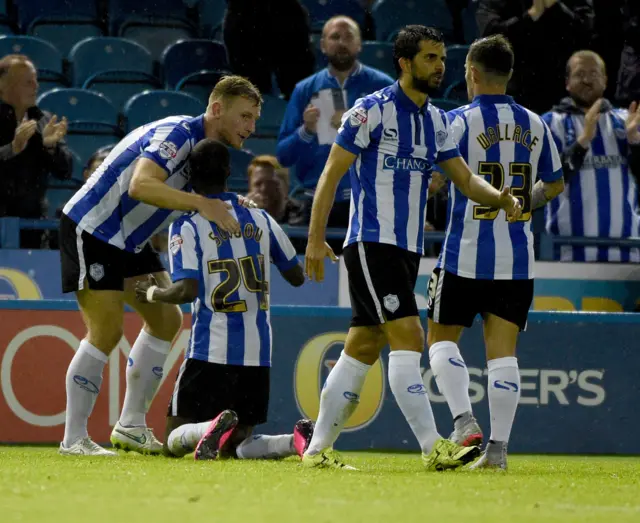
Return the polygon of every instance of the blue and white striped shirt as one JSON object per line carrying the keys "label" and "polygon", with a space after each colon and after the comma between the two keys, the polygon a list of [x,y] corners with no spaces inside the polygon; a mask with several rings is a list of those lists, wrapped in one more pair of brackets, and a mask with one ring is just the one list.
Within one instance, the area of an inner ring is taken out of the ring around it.
{"label": "blue and white striped shirt", "polygon": [[128,191],[137,160],[144,157],[152,160],[167,172],[168,177],[165,183],[176,189],[184,189],[188,184],[187,160],[194,146],[204,138],[203,115],[194,118],[187,116],[175,116],[154,122],[136,129],[123,138],[114,148],[100,166],[64,207],[63,212],[68,216],[83,230],[103,241],[127,251],[138,252],[155,233],[164,229],[183,212],[158,208],[131,198]]}
{"label": "blue and white striped shirt", "polygon": [[270,259],[282,273],[298,264],[295,250],[286,234],[272,217],[263,210],[245,208],[238,204],[237,195],[233,193],[222,193],[212,197],[228,201],[233,207],[230,212],[240,223],[242,233],[231,237],[197,213],[185,214],[171,225],[169,236],[170,269],[172,280],[195,279],[199,280],[199,294],[192,306],[192,330],[186,357],[220,364],[254,366],[271,366],[272,338],[269,307]]}
{"label": "blue and white striped shirt", "polygon": [[537,180],[549,182],[562,178],[561,161],[549,129],[540,116],[515,103],[509,95],[482,95],[474,98],[471,104],[448,112],[454,139],[463,157],[474,172],[481,175],[499,191],[506,186],[511,187],[512,194],[520,199],[523,209],[522,217],[518,222],[509,224],[505,212],[472,202],[451,183],[448,207],[448,223],[445,241],[437,266],[462,277],[478,279],[531,279],[534,275],[534,252],[531,228],[531,191]]}
{"label": "blue and white striped shirt", "polygon": [[[546,231],[554,235],[614,238],[640,237],[640,213],[638,205],[638,188],[632,176],[627,162],[628,146],[625,128],[627,111],[623,109],[614,109],[600,114],[595,137],[591,143],[579,172],[567,181],[565,191],[545,207]],[[584,247],[562,245],[555,256],[562,261],[640,262],[640,253],[638,249],[611,247]],[[584,114],[554,111],[543,115],[550,127],[558,148],[563,151],[573,145],[584,129]]]}
{"label": "blue and white striped shirt", "polygon": [[351,182],[350,222],[344,246],[357,242],[374,242],[394,245],[419,254],[423,254],[424,228],[428,187],[434,164],[459,156],[459,151],[452,139],[449,123],[444,112],[428,102],[421,108],[409,99],[397,82],[392,85],[357,101],[354,107],[345,113],[336,141],[338,145],[359,156],[349,170]]}

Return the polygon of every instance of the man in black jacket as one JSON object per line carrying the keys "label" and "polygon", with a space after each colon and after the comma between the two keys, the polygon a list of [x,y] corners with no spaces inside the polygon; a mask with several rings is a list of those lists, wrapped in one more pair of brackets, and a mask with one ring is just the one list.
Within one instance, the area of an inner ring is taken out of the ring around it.
{"label": "man in black jacket", "polygon": [[[70,153],[62,141],[67,129],[67,121],[63,118],[59,123],[56,117],[42,111],[35,105],[38,87],[36,71],[32,62],[24,55],[8,55],[0,60],[0,217],[9,216],[41,219],[45,213],[44,200],[49,172],[58,179],[69,179],[72,173],[72,159]],[[42,231],[35,230],[21,231],[20,242],[22,248],[41,248]]]}
{"label": "man in black jacket", "polygon": [[479,0],[476,16],[480,33],[483,37],[495,34],[504,34],[512,43],[516,59],[513,76],[509,84],[509,93],[513,95],[518,103],[529,108],[538,114],[547,111],[563,95],[564,89],[563,79],[566,61],[573,52],[588,45],[593,27],[593,9],[590,0]]}
{"label": "man in black jacket", "polygon": [[626,0],[623,7],[624,33],[624,46],[622,52],[617,84],[616,99],[621,105],[626,106],[635,100],[640,99],[640,2],[637,0]]}

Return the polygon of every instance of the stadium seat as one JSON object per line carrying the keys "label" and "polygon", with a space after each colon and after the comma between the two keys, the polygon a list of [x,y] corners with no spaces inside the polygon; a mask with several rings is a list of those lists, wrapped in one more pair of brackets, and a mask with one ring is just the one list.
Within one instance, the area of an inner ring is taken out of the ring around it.
{"label": "stadium seat", "polygon": [[247,170],[249,165],[253,158],[253,155],[246,151],[229,148],[231,160],[231,173],[227,181],[227,186],[230,191],[237,192],[242,194],[247,192],[248,188],[248,183]]}
{"label": "stadium seat", "polygon": [[256,125],[256,134],[270,136],[277,136],[279,132],[281,124],[283,120],[287,105],[287,102],[283,99],[270,95],[263,95],[264,102],[261,109],[261,115]]}
{"label": "stadium seat", "polygon": [[446,48],[447,55],[446,62],[446,69],[443,87],[445,88],[456,82],[464,81],[465,77],[465,63],[467,54],[469,49],[469,45],[451,45]]}
{"label": "stadium seat", "polygon": [[8,4],[7,0],[0,0],[0,35],[11,35],[15,33],[17,28],[13,22],[10,16],[7,3]]}
{"label": "stadium seat", "polygon": [[388,41],[393,38],[399,29],[406,25],[418,24],[436,27],[449,36],[452,31],[452,19],[444,0],[378,0],[372,9],[372,15],[375,23],[377,40]]}
{"label": "stadium seat", "polygon": [[461,102],[462,103],[467,103],[468,99],[468,95],[467,91],[466,82],[463,80],[459,80],[446,87],[443,96],[444,99]]}
{"label": "stadium seat", "polygon": [[397,74],[393,62],[393,45],[387,42],[365,41],[362,45],[362,50],[359,59],[362,63],[380,70],[388,74],[393,78],[396,78]]}
{"label": "stadium seat", "polygon": [[160,61],[163,51],[170,45],[180,40],[195,37],[197,32],[195,27],[189,19],[189,11],[187,5],[181,1],[171,0],[155,0],[143,6],[138,2],[132,2],[128,0],[108,0],[108,7],[110,19],[111,34],[129,38],[139,43],[149,50],[154,60]]}
{"label": "stadium seat", "polygon": [[23,32],[45,39],[55,45],[65,57],[76,42],[87,37],[99,36],[103,33],[99,23],[98,2],[93,1],[75,2],[70,6],[69,0],[48,0],[41,2],[32,0],[18,2],[18,21]]}
{"label": "stadium seat", "polygon": [[224,17],[226,10],[226,3],[218,0],[212,1],[201,1],[199,4],[200,11],[199,16],[202,36],[216,40],[222,38],[222,26]]}
{"label": "stadium seat", "polygon": [[461,104],[455,101],[446,99],[433,99],[429,101],[435,106],[447,112],[460,107]]}
{"label": "stadium seat", "polygon": [[45,195],[46,205],[47,210],[46,217],[52,219],[59,218],[58,213],[73,196],[77,189],[69,187],[57,187],[53,188],[48,188]]}
{"label": "stadium seat", "polygon": [[77,154],[84,164],[94,151],[102,146],[116,141],[122,135],[118,123],[118,112],[106,97],[98,93],[76,88],[67,89],[55,89],[41,95],[36,102],[38,106],[61,117],[66,117],[69,122],[69,129],[66,140],[69,145]]}
{"label": "stadium seat", "polygon": [[124,113],[127,124],[127,132],[146,124],[169,116],[182,115],[196,116],[203,113],[206,108],[199,100],[188,94],[174,91],[147,91],[137,95],[132,98],[125,104]]}
{"label": "stadium seat", "polygon": [[198,99],[206,106],[211,92],[213,88],[223,75],[227,73],[220,71],[209,71],[205,70],[193,73],[186,76],[181,79],[176,86],[176,91],[180,91],[191,95]]}
{"label": "stadium seat", "polygon": [[277,139],[269,137],[251,137],[244,142],[243,149],[244,150],[256,156],[265,155],[269,155],[276,156]]}
{"label": "stadium seat", "polygon": [[345,15],[353,18],[363,29],[365,20],[365,12],[358,0],[303,0],[302,3],[307,9],[309,13],[312,31],[320,32],[325,22],[332,17],[338,15]]}
{"label": "stadium seat", "polygon": [[181,40],[166,48],[162,56],[162,61],[166,88],[171,89],[175,88],[182,78],[199,71],[223,71],[229,68],[225,46],[221,43],[203,39]]}
{"label": "stadium seat", "polygon": [[11,54],[23,54],[28,56],[32,60],[38,72],[38,80],[55,81],[61,83],[66,84],[66,78],[63,72],[63,58],[60,52],[50,43],[36,37],[16,35],[17,36],[4,36],[0,37],[0,56]]}

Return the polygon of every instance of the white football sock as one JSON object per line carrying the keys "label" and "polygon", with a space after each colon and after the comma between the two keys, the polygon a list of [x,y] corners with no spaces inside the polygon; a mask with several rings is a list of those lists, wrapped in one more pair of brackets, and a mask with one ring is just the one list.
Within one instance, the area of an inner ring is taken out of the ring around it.
{"label": "white football sock", "polygon": [[120,422],[122,426],[146,426],[146,415],[160,383],[163,373],[163,366],[171,347],[171,342],[159,339],[141,330],[130,352],[126,374],[126,392]]}
{"label": "white football sock", "polygon": [[88,419],[92,411],[101,386],[103,370],[108,360],[106,355],[83,338],[71,362],[66,373],[66,391],[67,401],[65,419],[64,446],[68,448],[77,441],[88,436],[87,427]]}
{"label": "white football sock", "polygon": [[456,343],[448,341],[434,343],[429,350],[430,365],[439,390],[446,400],[454,419],[467,412],[472,412],[469,390],[470,379],[468,370]]}
{"label": "white football sock", "polygon": [[173,430],[169,435],[167,441],[167,447],[172,454],[177,457],[182,457],[190,453],[195,451],[197,444],[204,435],[211,422],[210,420],[205,422],[185,424]]}
{"label": "white football sock", "polygon": [[311,455],[316,454],[326,448],[332,446],[347,421],[357,407],[361,390],[368,372],[371,366],[363,363],[349,356],[343,351],[335,365],[328,376],[321,394],[319,415],[316,423],[312,440],[306,453]]}
{"label": "white football sock", "polygon": [[517,357],[504,357],[488,361],[488,394],[491,422],[491,433],[490,440],[498,442],[508,442],[520,396],[520,378]]}
{"label": "white football sock", "polygon": [[293,434],[287,435],[252,435],[239,444],[236,449],[236,454],[239,459],[272,459],[297,455],[293,443]]}
{"label": "white football sock", "polygon": [[441,438],[437,430],[430,402],[420,371],[420,364],[421,354],[413,351],[391,351],[389,358],[389,366],[388,373],[390,386],[397,403],[418,441],[420,445],[422,452],[426,454],[430,452],[435,442]]}

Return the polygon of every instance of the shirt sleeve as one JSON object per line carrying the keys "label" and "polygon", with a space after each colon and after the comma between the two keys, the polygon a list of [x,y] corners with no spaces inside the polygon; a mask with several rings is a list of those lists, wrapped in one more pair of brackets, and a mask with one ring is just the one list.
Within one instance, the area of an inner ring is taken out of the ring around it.
{"label": "shirt sleeve", "polygon": [[196,248],[196,236],[194,227],[192,223],[188,221],[178,220],[172,224],[169,230],[169,256],[171,276],[173,283],[185,279],[199,279],[200,275],[198,258]]}
{"label": "shirt sleeve", "polygon": [[[439,149],[436,158],[436,163],[440,163],[453,158],[461,156],[456,142],[454,139],[454,130],[447,117],[445,116],[444,112],[441,112],[442,120],[445,127],[444,131],[440,130],[436,131],[436,145]],[[462,121],[462,118],[456,118],[453,122]],[[439,134],[445,132],[445,136],[440,137]]]}
{"label": "shirt sleeve", "polygon": [[538,165],[538,178],[544,182],[551,182],[556,181],[563,177],[562,161],[551,132],[548,126],[543,119],[544,132],[543,149],[542,149]]}
{"label": "shirt sleeve", "polygon": [[373,100],[365,98],[357,100],[354,106],[343,115],[342,124],[338,132],[335,142],[348,151],[354,154],[358,154],[369,145],[371,134],[381,122],[381,111],[379,105]]}
{"label": "shirt sleeve", "polygon": [[158,127],[151,137],[148,145],[144,150],[141,156],[149,159],[153,161],[161,167],[171,176],[183,163],[188,157],[191,151],[191,145],[190,134],[180,123]]}
{"label": "shirt sleeve", "polygon": [[288,270],[297,265],[298,261],[296,251],[289,238],[279,225],[269,214],[265,212],[268,223],[270,238],[270,246],[271,260],[281,272]]}

